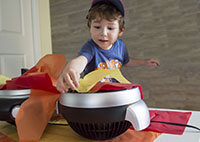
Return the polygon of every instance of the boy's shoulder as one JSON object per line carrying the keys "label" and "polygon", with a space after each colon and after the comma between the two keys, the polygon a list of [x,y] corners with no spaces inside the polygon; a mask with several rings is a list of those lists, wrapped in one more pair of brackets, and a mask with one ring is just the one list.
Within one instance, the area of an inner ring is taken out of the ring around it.
{"label": "boy's shoulder", "polygon": [[96,46],[95,45],[95,44],[93,40],[91,39],[89,39],[84,45]]}
{"label": "boy's shoulder", "polygon": [[84,43],[80,50],[81,51],[88,51],[93,52],[95,50],[96,46],[96,45],[92,39],[90,39]]}
{"label": "boy's shoulder", "polygon": [[124,43],[122,39],[118,39],[115,41],[122,43]]}
{"label": "boy's shoulder", "polygon": [[124,44],[123,40],[119,39],[117,39],[115,43],[118,45],[123,46],[125,46],[125,42]]}

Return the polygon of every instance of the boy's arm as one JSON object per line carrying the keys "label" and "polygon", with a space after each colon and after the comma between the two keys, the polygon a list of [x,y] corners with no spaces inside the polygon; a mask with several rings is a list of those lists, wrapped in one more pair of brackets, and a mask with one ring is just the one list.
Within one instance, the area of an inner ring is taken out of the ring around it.
{"label": "boy's arm", "polygon": [[128,63],[124,65],[127,66],[132,66],[130,67],[139,66],[143,66],[141,65],[146,66],[159,66],[160,65],[160,61],[156,58],[146,59],[140,59],[130,58]]}
{"label": "boy's arm", "polygon": [[78,57],[72,60],[66,65],[64,69],[60,75],[58,79],[57,86],[56,86],[58,90],[62,93],[66,92],[69,90],[66,87],[66,83],[71,89],[75,90],[74,89],[79,87],[79,83],[80,73],[82,73],[86,66],[88,62],[87,58],[84,56],[78,56]]}

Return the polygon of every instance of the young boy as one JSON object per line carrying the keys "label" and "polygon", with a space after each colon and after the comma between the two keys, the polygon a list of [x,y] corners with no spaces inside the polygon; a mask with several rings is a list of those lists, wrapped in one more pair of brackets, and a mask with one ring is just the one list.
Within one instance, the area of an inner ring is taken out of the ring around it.
{"label": "young boy", "polygon": [[[142,60],[130,58],[128,55],[125,45],[122,40],[118,39],[123,33],[125,28],[124,25],[124,8],[121,0],[93,0],[92,4],[87,16],[88,21],[88,25],[92,39],[86,42],[82,47],[79,53],[79,56],[69,62],[64,69],[60,75],[58,81],[57,85],[57,89],[62,93],[67,92],[66,83],[73,90],[79,87],[79,79],[82,72],[86,75],[88,73],[97,69],[112,69],[119,68],[123,65],[128,66],[137,66],[141,65],[150,66],[157,66],[161,64],[158,59],[154,58],[146,60]],[[109,78],[105,78],[105,81],[108,81],[112,80],[108,77]]]}

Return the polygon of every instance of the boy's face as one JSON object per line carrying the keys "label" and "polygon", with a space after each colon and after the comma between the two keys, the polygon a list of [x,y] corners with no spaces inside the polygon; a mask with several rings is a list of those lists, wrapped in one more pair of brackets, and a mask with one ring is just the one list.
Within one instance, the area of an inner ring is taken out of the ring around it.
{"label": "boy's face", "polygon": [[122,32],[119,28],[119,24],[118,20],[109,21],[105,19],[97,20],[99,19],[94,19],[93,21],[92,19],[90,30],[91,36],[94,42],[102,49],[107,50],[111,48],[113,44],[117,39],[117,38],[123,34],[123,30]]}

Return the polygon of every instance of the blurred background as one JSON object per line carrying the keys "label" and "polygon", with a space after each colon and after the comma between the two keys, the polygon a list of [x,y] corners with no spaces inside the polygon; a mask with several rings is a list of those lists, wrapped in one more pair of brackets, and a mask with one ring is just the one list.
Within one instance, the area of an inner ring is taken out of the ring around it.
{"label": "blurred background", "polygon": [[[146,59],[154,57],[158,58],[162,65],[158,67],[144,67],[122,68],[122,73],[127,79],[133,83],[142,85],[145,101],[149,107],[182,109],[189,110],[200,110],[200,47],[200,0],[123,0],[126,12],[126,28],[124,34],[121,38],[125,43],[127,47],[130,56],[141,59]],[[90,38],[89,29],[88,31],[86,16],[92,0],[50,0],[50,10],[52,42],[52,49],[53,53],[64,54],[68,61],[77,56],[77,54],[82,45]]]}

